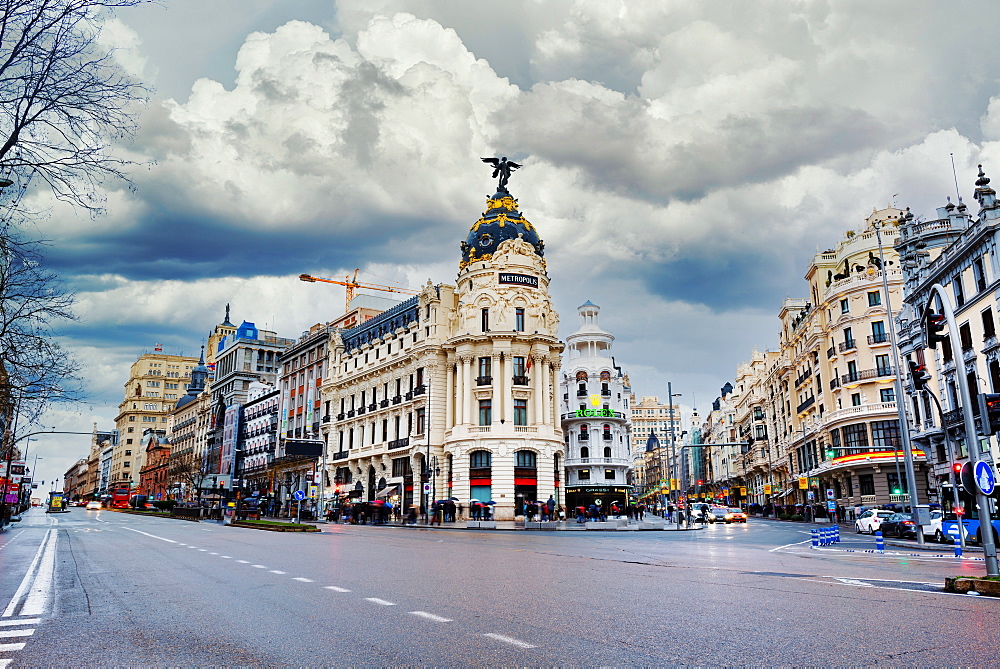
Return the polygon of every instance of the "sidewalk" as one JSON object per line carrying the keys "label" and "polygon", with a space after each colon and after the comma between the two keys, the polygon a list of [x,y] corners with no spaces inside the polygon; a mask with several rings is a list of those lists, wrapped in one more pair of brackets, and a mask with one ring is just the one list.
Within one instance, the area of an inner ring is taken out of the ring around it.
{"label": "sidewalk", "polygon": [[[546,529],[536,528],[526,529],[524,521],[506,520],[497,520],[495,530],[468,527],[468,519],[462,519],[449,523],[430,525],[420,520],[414,525],[398,521],[390,521],[384,524],[362,523],[357,524],[375,527],[387,527],[417,529],[446,530],[493,531],[497,530],[512,531],[639,531],[684,531],[705,529],[701,524],[693,524],[689,527],[682,526],[678,528],[675,523],[667,523],[661,527],[647,527],[651,524],[663,525],[662,518],[655,516],[651,517],[647,516],[644,520],[645,528],[640,528],[640,523],[634,520],[630,521],[623,527],[614,528],[588,529],[587,526],[594,523],[578,523],[574,520],[552,522],[555,527]],[[316,525],[321,528],[325,526],[351,526],[350,521],[303,521],[303,523]],[[261,518],[270,522],[295,523],[295,519],[265,517]]]}

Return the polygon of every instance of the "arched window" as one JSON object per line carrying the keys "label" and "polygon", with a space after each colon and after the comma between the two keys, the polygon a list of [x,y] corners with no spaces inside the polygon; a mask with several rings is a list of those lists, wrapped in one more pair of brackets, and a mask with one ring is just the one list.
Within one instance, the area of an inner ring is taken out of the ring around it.
{"label": "arched window", "polygon": [[580,433],[579,437],[580,441],[589,441],[589,429],[587,424],[581,425]]}
{"label": "arched window", "polygon": [[491,454],[489,451],[479,450],[470,453],[470,467],[475,468],[482,468],[491,467]]}
{"label": "arched window", "polygon": [[585,446],[580,448],[580,457],[583,458],[588,458],[589,456],[589,448]]}
{"label": "arched window", "polygon": [[603,450],[604,456],[606,458],[611,458],[612,456],[612,450],[610,446],[606,446]]}
{"label": "arched window", "polygon": [[536,453],[532,451],[523,450],[516,453],[516,467],[537,467],[537,458]]}
{"label": "arched window", "polygon": [[610,441],[612,437],[611,432],[611,428],[610,424],[603,424],[602,436],[605,441]]}

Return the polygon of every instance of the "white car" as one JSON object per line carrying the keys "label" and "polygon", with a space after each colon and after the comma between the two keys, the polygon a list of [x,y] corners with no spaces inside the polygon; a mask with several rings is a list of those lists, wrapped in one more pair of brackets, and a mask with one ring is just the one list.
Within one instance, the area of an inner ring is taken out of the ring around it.
{"label": "white car", "polygon": [[91,501],[86,504],[85,510],[101,510],[102,506],[100,501]]}
{"label": "white car", "polygon": [[889,510],[874,509],[865,511],[855,522],[855,528],[857,533],[864,533],[873,534],[878,531],[883,521],[895,513]]}

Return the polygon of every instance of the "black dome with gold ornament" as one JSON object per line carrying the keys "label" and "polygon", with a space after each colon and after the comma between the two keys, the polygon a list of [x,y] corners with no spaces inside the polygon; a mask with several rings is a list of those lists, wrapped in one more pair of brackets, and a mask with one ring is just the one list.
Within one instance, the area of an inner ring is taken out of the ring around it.
{"label": "black dome with gold ornament", "polygon": [[506,191],[498,191],[495,195],[487,198],[487,210],[471,228],[467,238],[461,245],[462,255],[460,269],[473,262],[490,259],[496,251],[500,243],[506,240],[521,238],[532,245],[539,257],[544,256],[544,243],[539,237],[533,226],[517,209],[517,200]]}

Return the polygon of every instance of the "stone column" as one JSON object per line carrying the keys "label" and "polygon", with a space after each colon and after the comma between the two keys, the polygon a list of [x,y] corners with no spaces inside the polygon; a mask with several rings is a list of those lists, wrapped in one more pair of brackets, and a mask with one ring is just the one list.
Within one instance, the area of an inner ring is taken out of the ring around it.
{"label": "stone column", "polygon": [[465,407],[464,412],[464,423],[469,424],[475,424],[476,422],[473,417],[472,398],[473,394],[472,365],[472,355],[463,355],[462,358],[465,393],[463,401]]}
{"label": "stone column", "polygon": [[455,381],[456,389],[454,401],[455,409],[455,425],[460,425],[464,423],[464,416],[466,391],[464,383],[464,372],[462,359],[459,356],[455,369]]}
{"label": "stone column", "polygon": [[491,383],[493,400],[496,406],[493,412],[492,420],[493,424],[498,424],[500,419],[503,415],[503,411],[504,405],[507,400],[502,391],[502,383],[504,376],[504,358],[498,353],[492,355],[492,364],[491,371],[493,378]]}
{"label": "stone column", "polygon": [[531,382],[532,389],[531,416],[530,424],[538,425],[542,421],[543,401],[543,374],[541,356],[532,354],[531,358],[532,362],[533,372]]}
{"label": "stone column", "polygon": [[542,414],[540,421],[543,424],[551,424],[551,402],[546,401],[548,397],[547,393],[552,389],[550,389],[551,377],[548,356],[543,356],[541,363],[541,374],[542,372],[541,386],[542,398],[541,396]]}
{"label": "stone column", "polygon": [[446,362],[445,371],[446,384],[445,391],[445,412],[444,429],[450,429],[455,423],[455,393],[452,362],[450,360]]}
{"label": "stone column", "polygon": [[[559,409],[558,388],[553,385],[551,400],[549,404],[549,408],[552,413],[550,414],[553,418],[553,424],[556,429],[560,429],[560,422],[558,418],[559,414],[558,411]],[[557,357],[551,367],[550,383],[555,384],[559,377],[560,364]]]}
{"label": "stone column", "polygon": [[510,363],[505,370],[501,385],[501,393],[504,399],[504,410],[503,417],[506,423],[513,426],[513,405],[514,403],[512,390],[513,386],[513,370],[514,372],[513,358],[511,358]]}

